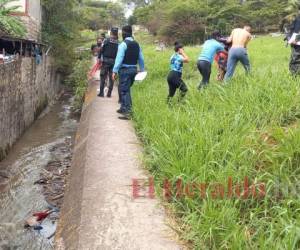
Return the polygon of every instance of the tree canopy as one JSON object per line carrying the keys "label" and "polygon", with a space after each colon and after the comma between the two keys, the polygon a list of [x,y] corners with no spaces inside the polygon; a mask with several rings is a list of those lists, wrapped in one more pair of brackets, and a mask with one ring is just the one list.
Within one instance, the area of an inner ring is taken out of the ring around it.
{"label": "tree canopy", "polygon": [[206,38],[207,34],[214,30],[219,29],[223,34],[228,34],[232,28],[245,25],[251,25],[255,32],[261,32],[278,31],[285,17],[293,12],[297,12],[300,5],[300,1],[290,0],[188,0],[184,1],[176,0],[154,0],[148,5],[136,8],[134,16],[131,20],[138,24],[146,26],[150,32],[166,40],[172,40],[179,38],[184,41],[190,43],[198,42]]}
{"label": "tree canopy", "polygon": [[56,64],[61,71],[68,73],[72,66],[75,56],[75,48],[80,40],[80,31],[86,29],[97,30],[102,29],[106,30],[112,26],[119,26],[125,21],[123,9],[119,4],[110,2],[87,0],[42,0],[43,11],[42,34],[42,39],[50,45],[52,46],[52,52],[56,59]]}
{"label": "tree canopy", "polygon": [[106,29],[106,30],[114,26],[121,26],[125,21],[124,13],[123,8],[119,3],[109,2],[91,0],[87,0],[83,2],[82,11],[82,16],[84,21],[84,25],[88,28],[92,30]]}

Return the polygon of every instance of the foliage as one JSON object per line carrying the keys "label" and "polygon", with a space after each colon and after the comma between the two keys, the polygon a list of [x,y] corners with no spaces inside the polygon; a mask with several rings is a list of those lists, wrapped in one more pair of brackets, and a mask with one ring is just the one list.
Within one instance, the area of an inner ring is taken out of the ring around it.
{"label": "foliage", "polygon": [[15,0],[0,0],[0,29],[10,34],[15,36],[22,37],[26,34],[26,30],[24,26],[21,22],[18,17],[10,15],[14,12],[20,7],[16,5],[12,7],[7,7],[7,4],[15,2]]}
{"label": "foliage", "polygon": [[79,30],[81,26],[80,17],[80,12],[79,3],[75,0],[67,0],[63,1],[59,0],[42,0],[41,3],[43,7],[42,39],[52,46],[51,52],[55,58],[55,62],[58,69],[63,73],[68,74],[72,67],[73,63],[75,59],[75,50],[76,42],[79,36]]}
{"label": "foliage", "polygon": [[89,56],[84,56],[83,58],[77,59],[75,63],[71,73],[68,77],[66,81],[67,84],[73,87],[75,96],[74,103],[75,109],[80,109],[83,103],[84,96],[88,85],[87,74],[90,67],[90,61]]}
{"label": "foliage", "polygon": [[86,28],[88,28],[95,31],[101,29],[107,30],[113,26],[121,26],[125,21],[123,8],[120,4],[112,2],[94,1],[86,1],[82,7],[82,14],[85,24]]}
{"label": "foliage", "polygon": [[136,9],[134,15],[138,23],[146,26],[153,34],[157,34],[167,40],[174,40],[182,37],[182,40],[188,43],[195,42],[195,36],[199,42],[204,40],[210,32],[217,29],[221,30],[224,34],[228,34],[232,28],[247,24],[252,26],[256,32],[278,31],[282,20],[290,12],[287,10],[288,0],[249,0],[245,1],[233,0],[189,0],[185,1],[173,0],[167,0],[163,1],[155,1],[150,5]]}
{"label": "foliage", "polygon": [[297,14],[299,14],[300,6],[300,1],[298,0],[289,0],[288,3],[288,4],[285,10],[290,14],[286,16],[284,22],[290,23],[294,19]]}
{"label": "foliage", "polygon": [[104,21],[107,15],[106,10],[102,8],[92,7],[86,6],[83,10],[82,12],[85,23],[86,28],[90,29],[95,31],[101,29],[106,29],[106,27],[104,24],[103,19]]}
{"label": "foliage", "polygon": [[146,6],[152,3],[154,1],[148,0],[121,0],[123,3],[129,5],[134,4],[134,6],[139,7]]}
{"label": "foliage", "polygon": [[[165,179],[174,182],[181,178],[185,184],[196,184],[205,183],[210,187],[203,198],[198,192],[193,197],[187,195],[176,197],[174,192],[169,204],[176,212],[182,239],[193,244],[193,249],[299,249],[300,245],[299,236],[300,220],[298,212],[300,208],[298,184],[300,176],[300,90],[299,79],[292,78],[288,71],[289,49],[285,48],[281,38],[264,37],[255,39],[249,44],[249,53],[252,66],[252,76],[246,77],[242,67],[238,66],[236,74],[229,84],[223,85],[215,81],[216,73],[214,64],[211,82],[208,88],[201,92],[196,89],[201,77],[195,67],[199,51],[197,47],[186,47],[185,50],[192,60],[184,69],[183,78],[189,87],[189,91],[184,102],[178,102],[176,96],[170,108],[166,103],[168,85],[166,79],[169,68],[169,59],[173,51],[169,49],[163,52],[156,52],[153,45],[143,46],[149,74],[146,80],[133,88],[134,116],[135,126],[145,146],[145,163],[155,178],[156,189],[160,190]],[[250,183],[265,183],[266,196],[259,198],[227,198],[227,180],[232,177],[234,185],[244,182],[244,178],[248,177]],[[216,183],[225,184],[225,198],[214,197],[212,192]]]}

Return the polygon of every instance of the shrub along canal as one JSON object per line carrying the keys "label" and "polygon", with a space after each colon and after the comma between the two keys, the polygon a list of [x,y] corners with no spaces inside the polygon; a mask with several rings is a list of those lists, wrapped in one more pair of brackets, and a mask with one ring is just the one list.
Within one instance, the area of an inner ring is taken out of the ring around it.
{"label": "shrub along canal", "polygon": [[[73,141],[78,123],[78,118],[72,112],[72,102],[73,98],[71,93],[65,91],[59,100],[53,105],[47,108],[29,129],[25,133],[14,146],[5,160],[0,163],[0,249],[52,249],[57,220],[59,216],[58,211],[62,204],[66,179],[71,162]],[[55,210],[41,223],[40,227],[32,228],[24,228],[24,222],[36,212],[44,211],[48,209]]]}

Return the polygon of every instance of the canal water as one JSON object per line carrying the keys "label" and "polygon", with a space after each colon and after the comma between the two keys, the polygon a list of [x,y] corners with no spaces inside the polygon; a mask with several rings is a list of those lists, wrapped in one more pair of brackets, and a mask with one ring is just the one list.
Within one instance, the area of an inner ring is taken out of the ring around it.
{"label": "canal water", "polygon": [[[41,225],[42,229],[38,230],[31,228],[24,228],[24,224],[26,219],[31,217],[35,212],[55,208],[60,206],[63,199],[59,202],[58,201],[65,184],[62,176],[66,176],[71,163],[73,139],[78,125],[78,118],[73,115],[72,110],[72,97],[71,93],[65,92],[60,99],[53,105],[47,108],[18,141],[14,146],[5,160],[0,163],[0,249],[26,249],[30,250],[41,249],[53,249],[54,235],[57,219],[59,216],[59,212],[52,213]],[[52,183],[50,188],[51,192],[42,185],[35,183],[41,180],[42,176],[45,179],[50,176],[57,181]],[[60,173],[52,175],[54,170]]]}

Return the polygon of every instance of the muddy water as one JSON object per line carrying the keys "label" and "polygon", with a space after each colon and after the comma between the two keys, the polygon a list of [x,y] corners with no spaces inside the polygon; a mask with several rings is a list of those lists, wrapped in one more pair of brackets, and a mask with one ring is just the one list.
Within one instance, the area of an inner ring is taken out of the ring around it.
{"label": "muddy water", "polygon": [[54,213],[42,223],[43,230],[24,229],[24,220],[29,217],[36,211],[42,211],[53,205],[47,196],[42,185],[34,185],[47,171],[47,167],[51,162],[69,167],[71,159],[71,151],[73,140],[77,127],[78,119],[71,114],[71,105],[72,97],[69,93],[65,93],[61,99],[51,107],[46,109],[39,118],[27,131],[15,145],[6,159],[0,163],[0,249],[26,249],[30,250],[41,249],[53,249],[53,232],[55,232],[56,224],[55,220],[59,213]]}

